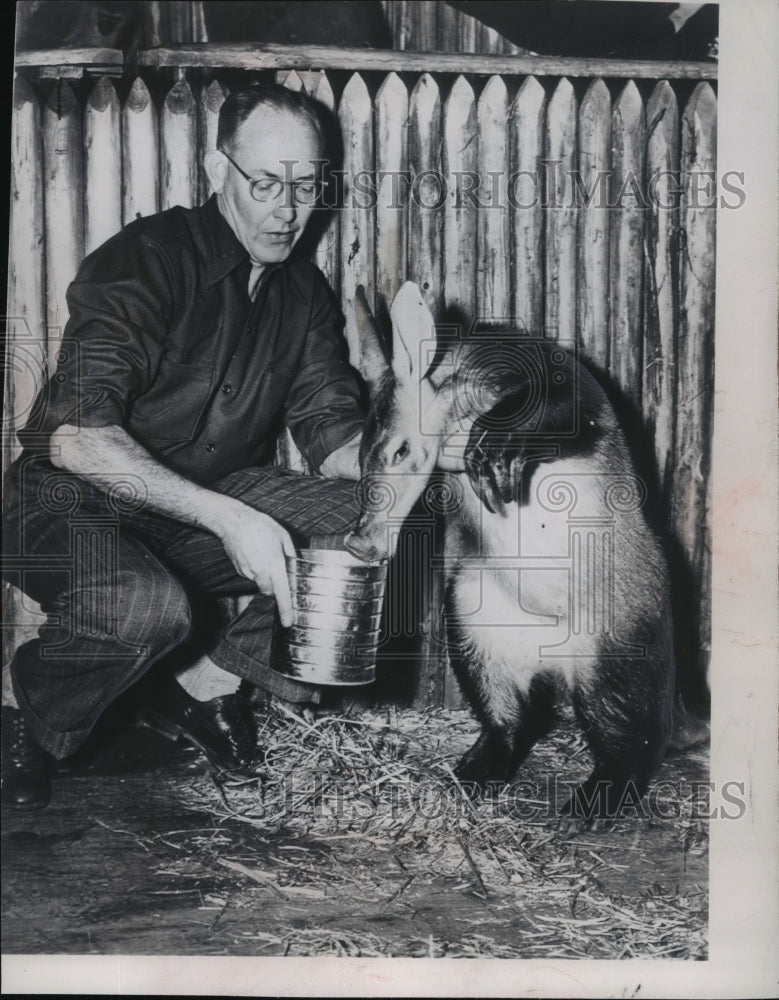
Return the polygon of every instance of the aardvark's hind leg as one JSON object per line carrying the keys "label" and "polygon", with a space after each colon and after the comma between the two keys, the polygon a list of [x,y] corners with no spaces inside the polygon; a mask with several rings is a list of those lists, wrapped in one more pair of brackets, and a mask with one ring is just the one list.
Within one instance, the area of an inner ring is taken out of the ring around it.
{"label": "aardvark's hind leg", "polygon": [[510,720],[492,721],[496,717],[489,710],[495,707],[487,704],[484,714],[479,710],[482,706],[474,706],[483,719],[483,730],[475,744],[461,759],[455,772],[459,781],[473,790],[482,790],[490,783],[502,784],[510,781],[536,742],[548,733],[554,721],[555,688],[549,681],[539,675],[534,678],[526,694],[516,694],[516,709]]}
{"label": "aardvark's hind leg", "polygon": [[615,817],[626,806],[634,805],[646,791],[664,756],[671,730],[673,699],[673,677],[668,681],[661,668],[646,659],[601,662],[597,674],[585,683],[577,684],[574,693],[574,706],[577,717],[587,738],[594,760],[594,771],[574,793],[567,811],[581,819]]}

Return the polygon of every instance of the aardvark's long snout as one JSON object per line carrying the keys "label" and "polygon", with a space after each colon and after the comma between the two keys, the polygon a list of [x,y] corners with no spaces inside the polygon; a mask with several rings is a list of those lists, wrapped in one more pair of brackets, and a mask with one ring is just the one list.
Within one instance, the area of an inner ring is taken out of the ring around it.
{"label": "aardvark's long snout", "polygon": [[367,562],[385,562],[390,557],[391,553],[382,550],[369,536],[362,535],[359,527],[354,531],[349,533],[344,540],[345,547],[351,554],[360,559]]}

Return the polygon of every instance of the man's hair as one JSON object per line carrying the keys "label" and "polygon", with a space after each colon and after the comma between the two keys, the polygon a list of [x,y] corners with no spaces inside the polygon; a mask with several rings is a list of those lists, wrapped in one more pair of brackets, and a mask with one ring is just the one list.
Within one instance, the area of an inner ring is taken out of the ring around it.
{"label": "man's hair", "polygon": [[232,150],[236,135],[241,125],[258,106],[265,106],[277,111],[294,114],[309,124],[322,146],[324,146],[324,134],[323,123],[316,103],[305,94],[290,90],[280,85],[262,82],[254,84],[248,88],[231,93],[222,104],[219,114],[216,147]]}

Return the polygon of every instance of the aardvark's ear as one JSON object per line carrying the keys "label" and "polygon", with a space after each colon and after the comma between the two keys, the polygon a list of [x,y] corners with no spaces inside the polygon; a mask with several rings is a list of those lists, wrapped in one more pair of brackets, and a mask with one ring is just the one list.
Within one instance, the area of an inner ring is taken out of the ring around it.
{"label": "aardvark's ear", "polygon": [[421,380],[427,366],[421,355],[423,342],[435,341],[435,327],[432,315],[425,304],[420,290],[417,285],[411,282],[405,282],[394,297],[390,310],[393,332],[393,352],[392,367],[397,380],[401,383]]}
{"label": "aardvark's ear", "polygon": [[352,305],[356,322],[360,352],[358,368],[368,387],[370,397],[373,398],[376,390],[382,379],[390,367],[386,345],[375,319],[370,309],[364,287],[358,284]]}

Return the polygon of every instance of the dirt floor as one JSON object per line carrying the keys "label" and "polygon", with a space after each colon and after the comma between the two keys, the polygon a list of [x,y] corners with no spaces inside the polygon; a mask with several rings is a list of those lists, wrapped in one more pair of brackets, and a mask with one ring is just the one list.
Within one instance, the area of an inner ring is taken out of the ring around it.
{"label": "dirt floor", "polygon": [[707,952],[708,830],[695,784],[708,778],[707,753],[698,751],[668,757],[649,797],[617,822],[589,825],[560,820],[554,804],[566,801],[568,784],[588,774],[588,751],[569,721],[531,755],[514,788],[473,803],[459,789],[451,770],[477,733],[469,712],[395,710],[309,715],[276,704],[260,723],[260,744],[266,749],[257,778],[238,781],[213,773],[198,752],[141,729],[123,728],[113,734],[104,750],[58,772],[51,807],[30,815],[3,809],[2,848],[3,953],[297,955],[705,959]]}

